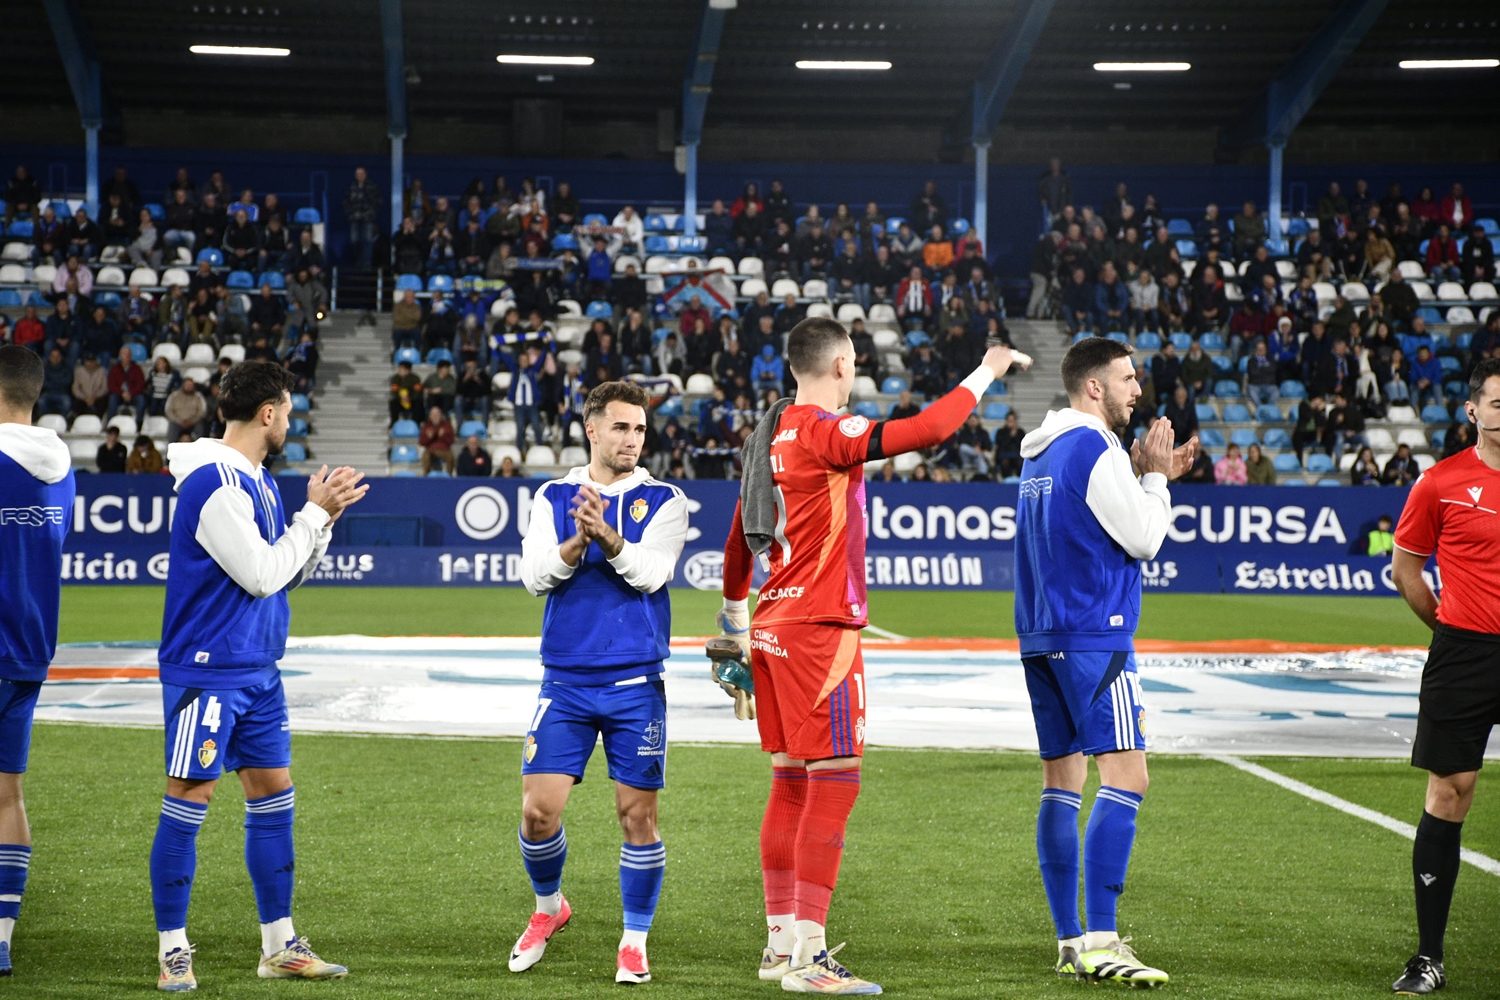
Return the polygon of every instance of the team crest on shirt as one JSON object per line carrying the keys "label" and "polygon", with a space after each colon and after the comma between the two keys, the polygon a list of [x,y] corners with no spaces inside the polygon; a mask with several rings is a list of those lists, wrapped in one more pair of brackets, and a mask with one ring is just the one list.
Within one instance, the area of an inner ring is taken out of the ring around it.
{"label": "team crest on shirt", "polygon": [[534,760],[538,749],[536,740],[534,736],[528,735],[525,742],[523,753],[525,762],[529,764]]}
{"label": "team crest on shirt", "polygon": [[207,651],[197,651],[194,656],[194,662],[197,664],[205,664],[209,663],[210,657],[210,653]]}
{"label": "team crest on shirt", "polygon": [[847,416],[840,420],[837,426],[841,433],[850,438],[858,438],[866,431],[870,423],[868,419],[862,415],[856,414]]}
{"label": "team crest on shirt", "polygon": [[1145,735],[1145,712],[1143,708],[1138,708],[1137,713],[1137,729],[1143,738]]}
{"label": "team crest on shirt", "polygon": [[857,744],[862,744],[864,739],[865,725],[865,720],[862,716],[856,721],[855,728],[855,740]]}
{"label": "team crest on shirt", "polygon": [[633,502],[630,508],[630,515],[635,522],[640,523],[646,516],[648,512],[649,506],[647,502],[643,497]]}
{"label": "team crest on shirt", "polygon": [[206,768],[210,766],[216,758],[218,753],[217,745],[213,739],[207,739],[203,743],[197,753],[198,759],[202,767]]}

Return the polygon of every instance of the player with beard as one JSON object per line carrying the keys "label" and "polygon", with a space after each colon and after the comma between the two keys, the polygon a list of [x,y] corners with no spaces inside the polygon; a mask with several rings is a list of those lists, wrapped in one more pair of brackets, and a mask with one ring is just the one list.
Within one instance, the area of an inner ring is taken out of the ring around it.
{"label": "player with beard", "polygon": [[348,970],[320,959],[292,929],[291,902],[294,878],[293,819],[295,793],[290,777],[290,724],[278,664],[284,654],[290,619],[288,591],[301,584],[319,563],[330,541],[330,525],[368,490],[359,473],[344,467],[329,475],[326,465],[308,481],[306,504],[288,522],[276,480],[263,464],[285,444],[294,376],[278,365],[248,360],[232,366],[220,382],[219,409],[226,424],[225,437],[171,445],[167,457],[178,495],[173,521],[159,665],[166,725],[167,788],[150,857],[150,878],[159,937],[160,990],[174,992],[197,988],[185,923],[196,870],[196,838],[222,770],[237,771],[245,793],[245,858],[259,913],[262,939],[257,975],[261,978],[338,979]]}
{"label": "player with beard", "polygon": [[[1198,444],[1196,436],[1174,450],[1171,421],[1158,419],[1128,453],[1119,440],[1141,391],[1130,358],[1131,346],[1106,339],[1089,337],[1070,348],[1060,367],[1070,406],[1053,412],[1021,442],[1023,462],[1016,519],[1015,620],[1042,758],[1043,782],[1037,832],[1039,863],[1058,937],[1058,974],[1144,986],[1165,984],[1168,975],[1139,961],[1117,931],[1116,912],[1134,839],[1136,814],[1147,788],[1143,702],[1134,660],[1133,638],[1140,614],[1141,560],[1154,558],[1165,538],[1173,509],[1167,483],[1191,467]],[[1082,867],[1087,929],[1079,922],[1079,812],[1090,756],[1096,761],[1101,781],[1084,838]]]}

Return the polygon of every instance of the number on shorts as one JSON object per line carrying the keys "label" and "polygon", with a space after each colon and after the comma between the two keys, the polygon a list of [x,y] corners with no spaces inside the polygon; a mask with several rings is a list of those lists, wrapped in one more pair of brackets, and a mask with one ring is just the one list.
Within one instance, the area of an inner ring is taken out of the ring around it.
{"label": "number on shorts", "polygon": [[856,674],[854,678],[856,683],[859,710],[864,710],[865,706],[865,702],[864,679],[862,674]]}
{"label": "number on shorts", "polygon": [[221,705],[216,696],[210,695],[200,725],[212,733],[217,734],[221,721]]}
{"label": "number on shorts", "polygon": [[536,712],[527,732],[535,731],[539,726],[545,713],[553,699],[545,698],[539,698]]}

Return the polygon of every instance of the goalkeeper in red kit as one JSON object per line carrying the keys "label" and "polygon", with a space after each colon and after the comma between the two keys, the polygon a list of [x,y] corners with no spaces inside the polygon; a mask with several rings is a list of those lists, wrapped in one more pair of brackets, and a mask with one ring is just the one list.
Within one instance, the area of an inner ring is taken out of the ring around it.
{"label": "goalkeeper in red kit", "polygon": [[[726,546],[720,652],[732,641],[749,641],[754,703],[763,749],[772,754],[773,782],[760,836],[769,941],[762,958],[760,979],[780,981],[789,992],[878,995],[881,987],[856,977],[835,960],[825,941],[826,918],[842,855],[846,823],[859,791],[867,698],[859,636],[866,623],[864,463],[939,444],[959,428],[994,379],[1003,376],[1015,359],[1007,347],[992,347],[974,373],[916,417],[880,422],[836,412],[847,404],[856,374],[854,349],[844,326],[828,318],[809,318],[789,333],[787,353],[798,386],[795,400],[775,405],[745,447],[741,497]],[[771,575],[760,590],[752,626],[746,609],[755,554],[768,557]],[[734,685],[736,665],[716,658],[715,677],[734,695],[741,715],[750,715],[743,683]]]}

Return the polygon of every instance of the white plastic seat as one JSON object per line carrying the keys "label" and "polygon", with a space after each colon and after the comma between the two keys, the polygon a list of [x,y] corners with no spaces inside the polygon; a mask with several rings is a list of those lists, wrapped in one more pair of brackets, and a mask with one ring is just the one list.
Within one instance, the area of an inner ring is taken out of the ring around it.
{"label": "white plastic seat", "polygon": [[244,361],[245,357],[245,349],[242,345],[236,344],[226,344],[220,350],[218,355],[222,358],[227,358],[233,363],[238,363]]}
{"label": "white plastic seat", "polygon": [[491,448],[491,454],[493,465],[497,470],[502,465],[504,458],[510,457],[518,468],[523,464],[523,458],[518,448],[512,443],[501,443]]}
{"label": "white plastic seat", "polygon": [[502,393],[508,392],[511,382],[512,374],[508,371],[500,371],[495,374],[492,379],[492,388]]}
{"label": "white plastic seat", "polygon": [[84,414],[75,418],[70,433],[73,437],[94,436],[100,436],[103,432],[103,425],[100,417],[92,414]]}
{"label": "white plastic seat", "polygon": [[1423,449],[1428,447],[1429,442],[1424,432],[1413,428],[1399,430],[1396,436],[1396,445],[1404,444],[1414,449]]}
{"label": "white plastic seat", "polygon": [[713,379],[710,375],[703,373],[696,373],[689,376],[686,383],[686,393],[690,395],[711,395],[715,384]]}
{"label": "white plastic seat", "polygon": [[738,273],[743,276],[759,277],[764,274],[764,262],[760,257],[748,256],[741,259],[738,265]]}
{"label": "white plastic seat", "polygon": [[1414,260],[1404,260],[1399,262],[1397,269],[1402,276],[1407,279],[1423,279],[1426,275],[1425,270],[1421,262]]}
{"label": "white plastic seat", "polygon": [[900,336],[895,330],[883,327],[872,330],[872,334],[876,347],[882,351],[899,350],[900,342]]}
{"label": "white plastic seat", "polygon": [[775,281],[769,290],[772,298],[780,300],[787,295],[800,296],[801,290],[795,279],[783,278]]}
{"label": "white plastic seat", "polygon": [[60,435],[66,434],[68,428],[67,421],[63,416],[56,414],[44,414],[38,418],[36,426],[43,428],[49,429]]}
{"label": "white plastic seat", "polygon": [[6,242],[0,252],[0,259],[14,261],[29,261],[31,257],[31,247],[23,242]]}
{"label": "white plastic seat", "polygon": [[1237,270],[1235,264],[1231,262],[1225,263],[1221,262],[1223,267],[1233,272],[1238,276],[1242,277],[1246,275],[1250,266],[1254,262],[1251,260],[1246,260],[1239,264]]}
{"label": "white plastic seat", "polygon": [[550,446],[544,445],[532,445],[526,453],[525,464],[532,466],[554,466],[558,464],[555,454]]}
{"label": "white plastic seat", "polygon": [[1238,283],[1234,282],[1225,282],[1225,292],[1227,301],[1233,303],[1243,302],[1245,298],[1244,294]]}
{"label": "white plastic seat", "polygon": [[38,265],[32,269],[32,279],[41,290],[51,290],[57,269],[54,265],[48,264]]}
{"label": "white plastic seat", "polygon": [[827,281],[820,279],[810,279],[804,285],[802,291],[803,296],[812,299],[826,299],[829,293]]}
{"label": "white plastic seat", "polygon": [[807,318],[832,318],[833,314],[831,306],[825,302],[816,302],[808,305],[806,314]]}
{"label": "white plastic seat", "polygon": [[124,287],[126,283],[126,276],[122,268],[113,265],[101,268],[95,278],[95,285],[109,287]]}
{"label": "white plastic seat", "polygon": [[166,438],[170,431],[170,424],[165,416],[147,416],[141,426],[141,433],[156,439]]}
{"label": "white plastic seat", "polygon": [[694,255],[687,255],[678,260],[676,270],[703,270],[705,265],[702,259]]}
{"label": "white plastic seat", "polygon": [[1368,302],[1370,295],[1369,291],[1363,283],[1356,281],[1349,281],[1342,286],[1341,293],[1346,300],[1352,304],[1358,302]]}
{"label": "white plastic seat", "polygon": [[169,267],[161,274],[161,283],[165,286],[179,286],[186,287],[190,285],[191,277],[189,273],[185,268],[177,267]]}
{"label": "white plastic seat", "polygon": [[746,279],[740,286],[740,294],[741,296],[752,300],[762,292],[768,292],[769,290],[764,280],[759,277]]}
{"label": "white plastic seat", "polygon": [[205,343],[194,343],[189,345],[182,359],[184,364],[195,365],[214,365],[217,360],[217,356],[212,345]]}
{"label": "white plastic seat", "polygon": [[1191,278],[1198,262],[1195,258],[1181,262],[1185,277]]}
{"label": "white plastic seat", "polygon": [[183,374],[184,379],[190,379],[200,386],[206,385],[210,378],[212,373],[208,367],[200,366],[186,368]]}
{"label": "white plastic seat", "polygon": [[146,286],[155,286],[159,284],[157,272],[153,268],[141,266],[133,269],[129,276],[128,285],[133,286],[139,285]]}
{"label": "white plastic seat", "polygon": [[1418,300],[1425,302],[1433,301],[1435,297],[1431,285],[1424,281],[1411,281],[1409,283]]}
{"label": "white plastic seat", "polygon": [[1283,298],[1290,296],[1291,292],[1297,288],[1297,283],[1293,281],[1282,280],[1279,285]]}
{"label": "white plastic seat", "polygon": [[175,367],[182,362],[182,353],[180,347],[175,343],[168,341],[161,342],[153,349],[152,356],[153,362],[156,357],[166,357],[171,365]]}
{"label": "white plastic seat", "polygon": [[1437,299],[1445,301],[1464,301],[1468,300],[1468,294],[1459,282],[1445,281],[1439,284],[1437,291]]}
{"label": "white plastic seat", "polygon": [[107,427],[113,427],[118,429],[123,437],[134,437],[138,432],[138,427],[135,418],[128,414],[120,413],[109,420]]}
{"label": "white plastic seat", "polygon": [[645,265],[645,273],[650,274],[658,274],[669,268],[670,262],[667,257],[660,255],[654,255],[647,258]]}
{"label": "white plastic seat", "polygon": [[1469,286],[1468,295],[1471,300],[1482,301],[1494,301],[1500,298],[1500,293],[1497,293],[1496,287],[1493,283],[1486,281],[1478,281]]}
{"label": "white plastic seat", "polygon": [[868,376],[861,375],[856,377],[852,390],[852,394],[855,398],[862,399],[878,395],[878,387],[874,379]]}
{"label": "white plastic seat", "polygon": [[635,266],[638,274],[641,274],[641,262],[638,257],[628,254],[622,254],[613,261],[613,273],[618,274],[624,274],[627,267],[631,265]]}
{"label": "white plastic seat", "polygon": [[1409,406],[1391,406],[1387,412],[1387,421],[1391,423],[1419,423],[1416,410]]}
{"label": "white plastic seat", "polygon": [[0,283],[11,284],[21,284],[27,282],[27,269],[22,264],[8,263],[0,266]]}
{"label": "white plastic seat", "polygon": [[575,299],[561,299],[558,303],[558,310],[561,315],[570,316],[580,316],[584,315],[581,305]]}
{"label": "white plastic seat", "polygon": [[851,323],[857,320],[866,320],[865,310],[857,303],[842,303],[838,308],[836,316],[839,321],[845,323]]}
{"label": "white plastic seat", "polygon": [[902,475],[909,475],[922,461],[921,455],[915,451],[908,451],[894,457],[895,471]]}
{"label": "white plastic seat", "polygon": [[1357,458],[1357,451],[1350,450],[1343,453],[1339,461],[1339,471],[1345,473],[1349,472],[1352,468]]}
{"label": "white plastic seat", "polygon": [[1366,436],[1368,445],[1377,451],[1394,451],[1395,443],[1389,429],[1376,427],[1367,429]]}
{"label": "white plastic seat", "polygon": [[898,318],[893,306],[888,303],[878,303],[871,306],[868,315],[868,321],[873,324],[889,324],[893,326],[898,325]]}
{"label": "white plastic seat", "polygon": [[584,448],[574,445],[562,449],[558,457],[558,464],[563,466],[572,467],[586,466],[589,462],[589,457],[587,452]]}
{"label": "white plastic seat", "polygon": [[1338,292],[1334,285],[1329,282],[1318,281],[1313,284],[1312,288],[1317,297],[1320,304],[1325,302],[1331,305]]}
{"label": "white plastic seat", "polygon": [[710,258],[707,264],[707,269],[718,269],[723,271],[728,274],[734,274],[736,271],[735,263],[732,258],[722,255],[718,255]]}
{"label": "white plastic seat", "polygon": [[1472,310],[1467,306],[1453,306],[1448,309],[1445,317],[1448,324],[1453,325],[1471,325],[1477,322]]}
{"label": "white plastic seat", "polygon": [[489,311],[489,317],[496,319],[502,319],[508,309],[514,307],[514,300],[506,298],[498,298],[492,302]]}
{"label": "white plastic seat", "polygon": [[583,353],[577,349],[569,348],[558,352],[557,357],[558,363],[564,367],[575,364],[582,365],[584,358]]}
{"label": "white plastic seat", "polygon": [[1278,276],[1282,279],[1287,280],[1295,279],[1297,275],[1296,265],[1290,260],[1281,259],[1275,261],[1275,265]]}
{"label": "white plastic seat", "polygon": [[97,438],[73,438],[68,441],[69,455],[75,464],[93,465],[97,458],[97,449],[102,444],[102,440]]}
{"label": "white plastic seat", "polygon": [[1436,464],[1437,459],[1430,454],[1424,453],[1416,454],[1413,457],[1420,471],[1425,472]]}

